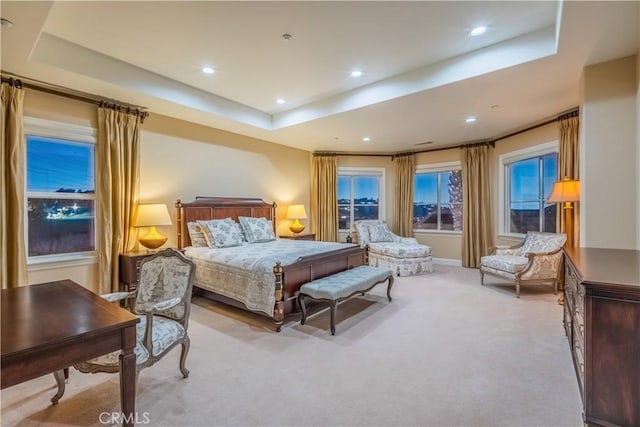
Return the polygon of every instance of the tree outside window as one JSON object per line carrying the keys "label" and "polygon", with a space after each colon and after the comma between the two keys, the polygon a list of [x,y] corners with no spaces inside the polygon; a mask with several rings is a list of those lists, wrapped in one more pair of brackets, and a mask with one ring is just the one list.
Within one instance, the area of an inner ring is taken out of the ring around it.
{"label": "tree outside window", "polygon": [[444,171],[417,173],[414,179],[414,213],[413,230],[462,231],[462,216],[463,212],[462,193],[462,177],[460,168]]}

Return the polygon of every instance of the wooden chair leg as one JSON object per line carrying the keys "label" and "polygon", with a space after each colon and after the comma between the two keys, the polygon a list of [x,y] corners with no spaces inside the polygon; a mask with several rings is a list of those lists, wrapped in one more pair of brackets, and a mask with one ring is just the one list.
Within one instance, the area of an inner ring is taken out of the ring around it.
{"label": "wooden chair leg", "polygon": [[306,312],[306,307],[304,301],[304,294],[300,293],[298,295],[298,304],[300,307],[302,315],[301,321],[301,325],[304,325],[306,320],[307,313]]}
{"label": "wooden chair leg", "polygon": [[520,298],[520,281],[518,280],[516,280],[516,297],[519,298]]}
{"label": "wooden chair leg", "polygon": [[182,344],[182,349],[180,357],[180,361],[179,368],[184,378],[188,377],[190,372],[185,366],[186,358],[189,351],[190,345],[190,340],[188,336],[187,337],[186,335],[185,340]]}
{"label": "wooden chair leg", "polygon": [[389,276],[388,281],[387,296],[390,303],[392,300],[392,298],[390,293],[394,282],[394,278],[392,274],[391,276]]}
{"label": "wooden chair leg", "polygon": [[331,334],[335,336],[335,316],[336,308],[337,304],[335,300],[331,302],[330,315],[330,322]]}
{"label": "wooden chair leg", "polygon": [[480,276],[481,282],[481,286],[484,286],[484,273],[481,269],[480,272]]}
{"label": "wooden chair leg", "polygon": [[[57,384],[58,390],[56,394],[51,398],[52,405],[57,405],[59,400],[63,395],[65,391],[65,374],[63,370],[60,370],[53,373],[55,379]],[[66,370],[68,375],[68,367]]]}

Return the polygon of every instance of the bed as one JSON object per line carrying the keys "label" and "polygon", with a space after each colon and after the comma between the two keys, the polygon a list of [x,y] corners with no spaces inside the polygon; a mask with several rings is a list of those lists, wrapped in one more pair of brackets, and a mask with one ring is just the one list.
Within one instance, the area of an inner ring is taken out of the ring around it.
{"label": "bed", "polygon": [[[195,221],[230,218],[237,222],[239,216],[265,218],[272,221],[275,230],[275,203],[269,204],[260,199],[198,196],[192,203],[182,203],[179,199],[175,204],[177,211],[177,244],[196,264],[196,274],[194,290],[204,296],[229,305],[272,318],[279,333],[283,323],[290,314],[299,312],[296,296],[300,286],[307,282],[361,265],[366,264],[366,249],[353,244],[318,242],[287,239],[278,239],[273,242],[248,244],[242,247],[210,249],[192,247],[187,224]],[[229,284],[241,275],[245,276],[248,297],[242,298]],[[268,281],[265,277],[265,262],[271,262]],[[259,261],[252,257],[263,251],[266,256]],[[264,296],[266,300],[260,302],[260,296]]]}

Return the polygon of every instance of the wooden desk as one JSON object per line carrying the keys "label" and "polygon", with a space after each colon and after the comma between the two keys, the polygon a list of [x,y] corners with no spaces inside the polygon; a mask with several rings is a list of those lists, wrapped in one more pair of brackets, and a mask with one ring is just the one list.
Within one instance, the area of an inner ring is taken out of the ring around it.
{"label": "wooden desk", "polygon": [[121,349],[120,362],[120,394],[124,425],[132,426],[135,414],[135,381],[136,361],[134,351],[138,318],[115,304],[110,303],[70,280],[53,282],[1,290],[1,389],[6,388],[31,379],[58,371],[83,361]]}

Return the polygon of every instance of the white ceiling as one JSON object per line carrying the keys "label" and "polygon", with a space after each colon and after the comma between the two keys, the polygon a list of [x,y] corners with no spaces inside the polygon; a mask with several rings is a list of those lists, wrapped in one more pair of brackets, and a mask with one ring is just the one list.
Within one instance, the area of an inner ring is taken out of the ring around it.
{"label": "white ceiling", "polygon": [[[548,118],[578,105],[580,72],[584,66],[637,53],[640,45],[638,30],[640,11],[638,2],[491,2],[481,1],[459,2],[268,2],[176,2],[154,1],[126,2],[21,2],[1,1],[0,14],[14,23],[12,28],[2,28],[1,68],[6,72],[142,106],[151,111],[311,151],[390,152],[440,147],[493,138]],[[467,34],[475,25],[488,25],[486,34],[474,38]],[[205,64],[216,68],[213,75],[204,75],[200,70]],[[348,73],[361,68],[364,76],[354,79]],[[466,116],[477,116],[477,123],[465,124]],[[276,103],[278,96],[286,99],[284,106]],[[281,38],[284,33],[292,34],[289,42]],[[427,147],[414,144],[433,140]]]}

